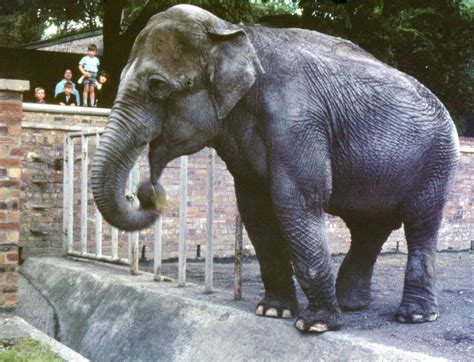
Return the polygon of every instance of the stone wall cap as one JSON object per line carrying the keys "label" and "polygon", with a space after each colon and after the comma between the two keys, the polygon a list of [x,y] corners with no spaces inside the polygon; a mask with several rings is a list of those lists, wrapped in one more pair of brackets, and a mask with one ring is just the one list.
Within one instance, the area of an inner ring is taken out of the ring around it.
{"label": "stone wall cap", "polygon": [[65,114],[79,115],[100,116],[108,116],[110,113],[110,108],[81,107],[82,106],[71,106],[53,105],[45,104],[27,103],[23,103],[22,110],[28,112],[40,112],[44,113]]}
{"label": "stone wall cap", "polygon": [[28,91],[30,88],[30,82],[26,80],[22,80],[6,79],[0,78],[0,91],[14,91],[21,92]]}

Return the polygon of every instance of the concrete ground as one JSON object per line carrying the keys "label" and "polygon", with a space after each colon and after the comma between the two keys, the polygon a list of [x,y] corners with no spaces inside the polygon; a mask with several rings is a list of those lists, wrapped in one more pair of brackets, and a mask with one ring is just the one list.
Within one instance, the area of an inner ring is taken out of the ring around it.
{"label": "concrete ground", "polygon": [[[98,263],[45,257],[27,259],[20,269],[23,280],[19,295],[21,316],[42,330],[50,330],[60,342],[93,361],[246,361],[250,360],[275,361],[348,361],[405,361],[448,360],[441,351],[413,352],[409,349],[393,347],[393,343],[376,343],[370,334],[365,338],[356,330],[329,332],[319,335],[303,335],[294,328],[291,320],[256,317],[254,313],[254,302],[250,296],[247,282],[246,297],[242,302],[233,302],[230,290],[218,290],[211,294],[204,294],[202,286],[190,283],[184,288],[178,286],[176,282],[155,282],[152,275],[146,272],[133,277],[127,269]],[[467,360],[466,355],[460,354],[446,356],[451,360]],[[189,275],[196,265],[189,263]],[[43,301],[33,301],[37,298]]]}
{"label": "concrete ground", "polygon": [[[437,322],[420,324],[399,324],[393,316],[401,299],[406,261],[406,254],[386,254],[379,257],[375,269],[372,289],[374,299],[369,310],[343,314],[344,324],[342,331],[370,341],[414,352],[419,352],[446,358],[455,361],[471,361],[474,354],[474,263],[474,255],[467,252],[454,252],[450,253],[439,253],[437,261],[437,288],[441,314]],[[253,311],[263,292],[263,288],[259,274],[259,267],[255,258],[247,258],[243,265],[243,300],[233,302],[233,263],[214,263],[214,284],[216,289],[222,289],[226,294],[230,305],[245,311]],[[204,285],[204,262],[187,262],[187,281]],[[163,263],[163,274],[177,279],[177,263]],[[338,271],[343,256],[334,256],[334,270]],[[152,271],[152,261],[141,263],[141,270]],[[306,303],[304,295],[299,289],[298,294],[300,306]]]}

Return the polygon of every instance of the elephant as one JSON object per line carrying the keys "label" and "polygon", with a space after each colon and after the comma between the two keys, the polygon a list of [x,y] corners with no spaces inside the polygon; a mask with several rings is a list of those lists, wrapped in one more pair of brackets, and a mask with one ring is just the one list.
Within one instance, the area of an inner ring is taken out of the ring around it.
{"label": "elephant", "polygon": [[[161,211],[158,200],[164,199],[164,191],[159,181],[163,170],[170,161],[180,156],[192,154],[206,147],[214,148],[234,178],[237,206],[259,262],[265,294],[255,309],[258,316],[295,319],[294,325],[299,331],[319,333],[342,328],[342,311],[366,309],[371,301],[371,280],[377,256],[392,231],[404,226],[408,252],[403,296],[395,318],[404,323],[432,322],[440,314],[435,292],[435,259],[437,239],[443,213],[459,158],[459,142],[456,129],[448,112],[437,97],[415,79],[387,65],[349,41],[309,30],[268,28],[257,25],[233,25],[198,7],[178,4],[152,17],[137,37],[121,75],[118,91],[92,165],[92,189],[96,204],[105,219],[114,226],[127,231],[139,230],[151,226]],[[351,243],[336,279],[325,234],[325,214],[338,215],[350,229]],[[141,205],[129,203],[124,195],[127,175],[147,145],[150,170],[149,178],[141,183],[136,193]],[[299,283],[308,301],[307,307],[298,307],[294,278]]]}

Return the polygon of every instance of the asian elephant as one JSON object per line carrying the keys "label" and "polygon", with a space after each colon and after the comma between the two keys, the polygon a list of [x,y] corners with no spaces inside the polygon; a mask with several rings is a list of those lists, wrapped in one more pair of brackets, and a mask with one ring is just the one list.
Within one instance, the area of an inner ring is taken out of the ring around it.
{"label": "asian elephant", "polygon": [[[413,78],[381,62],[351,42],[312,31],[233,25],[200,8],[188,5],[178,5],[152,17],[137,38],[121,76],[118,92],[93,163],[92,188],[97,207],[109,223],[123,230],[137,230],[151,226],[159,212],[155,199],[164,195],[158,180],[167,163],[179,156],[191,154],[211,145],[225,162],[234,179],[239,211],[259,260],[265,295],[256,308],[256,315],[289,318],[296,316],[295,327],[304,332],[322,332],[341,328],[341,309],[356,310],[367,307],[371,299],[370,285],[374,264],[383,244],[392,231],[404,225],[408,251],[403,296],[396,315],[399,322],[412,323],[435,321],[439,312],[435,292],[435,255],[438,230],[459,157],[458,138],[455,127],[446,109],[430,91]],[[324,229],[324,213],[340,216],[351,231],[351,245],[336,278],[332,270]],[[140,207],[133,207],[124,196],[127,175],[141,152],[149,144],[150,179],[137,190]],[[301,286],[309,302],[306,309],[298,311],[293,274]]]}

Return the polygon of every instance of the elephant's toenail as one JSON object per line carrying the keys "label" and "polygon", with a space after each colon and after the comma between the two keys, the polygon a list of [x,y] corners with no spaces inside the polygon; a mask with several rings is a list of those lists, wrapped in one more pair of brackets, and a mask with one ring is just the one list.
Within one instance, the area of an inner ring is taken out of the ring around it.
{"label": "elephant's toenail", "polygon": [[431,322],[435,321],[438,317],[438,314],[436,313],[430,313],[432,314],[428,314],[425,318],[426,321]]}
{"label": "elephant's toenail", "polygon": [[266,311],[265,315],[268,317],[278,317],[278,311],[274,308],[270,308]]}
{"label": "elephant's toenail", "polygon": [[290,310],[285,309],[282,314],[282,318],[288,319],[292,318],[292,315]]}
{"label": "elephant's toenail", "polygon": [[405,317],[401,316],[397,316],[397,320],[402,323],[407,323],[407,319],[406,321]]}
{"label": "elephant's toenail", "polygon": [[304,321],[301,319],[300,319],[296,321],[295,326],[298,330],[303,331],[304,331]]}
{"label": "elephant's toenail", "polygon": [[264,314],[264,307],[261,305],[257,307],[256,311],[256,315],[263,316]]}
{"label": "elephant's toenail", "polygon": [[324,332],[328,330],[328,326],[325,324],[321,323],[317,323],[310,327],[309,332],[315,332],[320,333]]}
{"label": "elephant's toenail", "polygon": [[413,314],[411,317],[412,322],[415,323],[420,323],[424,321],[424,319],[423,315],[417,314]]}

